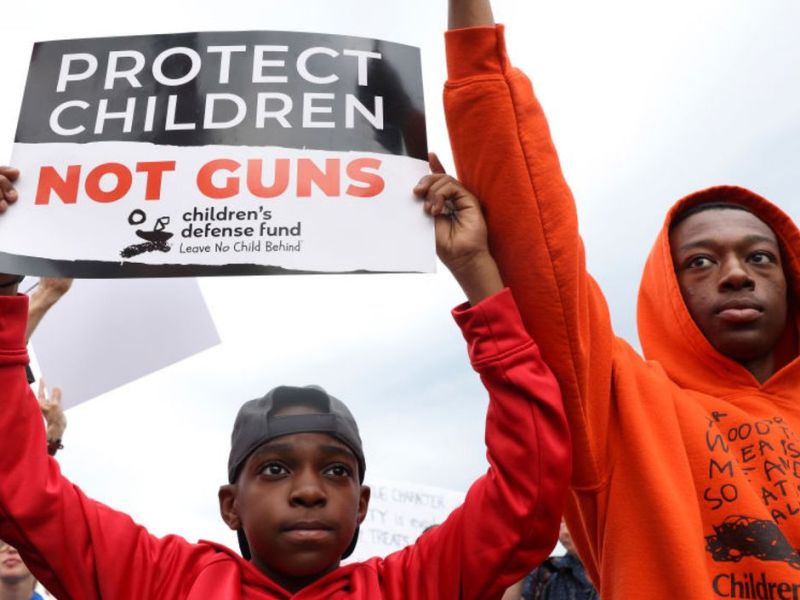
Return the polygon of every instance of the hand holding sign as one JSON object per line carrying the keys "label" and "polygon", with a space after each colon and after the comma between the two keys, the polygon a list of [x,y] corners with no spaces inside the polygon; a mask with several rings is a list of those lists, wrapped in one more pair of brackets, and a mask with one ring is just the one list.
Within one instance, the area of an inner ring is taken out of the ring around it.
{"label": "hand holding sign", "polygon": [[433,173],[422,178],[413,191],[424,200],[425,211],[435,218],[435,231],[437,254],[454,276],[473,305],[485,298],[501,290],[503,286],[497,267],[488,247],[487,230],[478,199],[457,180],[446,174],[437,156],[431,152],[430,161]]}
{"label": "hand holding sign", "polygon": [[53,387],[48,398],[45,381],[40,378],[38,390],[37,398],[41,412],[45,419],[48,443],[54,442],[59,446],[67,425],[67,420],[61,405],[61,390],[57,387]]}
{"label": "hand holding sign", "polygon": [[18,197],[16,190],[14,188],[13,183],[19,176],[19,171],[15,168],[4,166],[0,166],[0,213],[5,212],[10,204],[14,203]]}

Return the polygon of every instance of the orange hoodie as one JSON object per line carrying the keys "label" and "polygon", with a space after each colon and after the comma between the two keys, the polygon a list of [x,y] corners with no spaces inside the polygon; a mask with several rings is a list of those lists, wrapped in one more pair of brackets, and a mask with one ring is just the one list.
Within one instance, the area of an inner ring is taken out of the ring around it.
{"label": "orange hoodie", "polygon": [[715,351],[693,322],[683,302],[673,270],[666,228],[675,211],[698,200],[729,199],[747,205],[772,227],[781,242],[793,299],[800,293],[800,233],[788,217],[757,194],[735,187],[714,188],[683,199],[669,214],[644,271],[639,303],[639,330],[647,362],[613,332],[605,300],[593,279],[587,274],[572,195],[563,178],[545,118],[526,77],[508,63],[502,27],[455,30],[447,33],[448,79],[445,89],[445,108],[458,175],[484,202],[492,247],[506,283],[514,290],[526,325],[560,382],[573,434],[573,477],[567,519],[575,542],[603,600],[623,599],[800,598],[800,361],[797,357],[797,310],[792,310],[783,367],[762,386],[745,368]]}

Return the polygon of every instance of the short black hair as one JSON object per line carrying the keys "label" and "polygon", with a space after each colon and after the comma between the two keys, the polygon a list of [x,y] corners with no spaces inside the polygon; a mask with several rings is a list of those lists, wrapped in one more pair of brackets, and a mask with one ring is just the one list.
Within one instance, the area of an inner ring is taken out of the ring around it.
{"label": "short black hair", "polygon": [[669,226],[669,233],[682,222],[694,215],[707,210],[711,210],[728,209],[744,211],[755,215],[752,210],[745,206],[734,202],[718,201],[711,201],[692,205],[678,212],[672,219]]}

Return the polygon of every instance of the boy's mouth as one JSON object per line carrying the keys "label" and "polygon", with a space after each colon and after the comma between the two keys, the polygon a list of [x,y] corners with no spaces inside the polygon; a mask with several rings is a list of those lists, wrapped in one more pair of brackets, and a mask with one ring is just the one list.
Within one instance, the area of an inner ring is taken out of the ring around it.
{"label": "boy's mouth", "polygon": [[745,300],[735,300],[726,302],[717,307],[715,312],[717,317],[729,323],[747,323],[755,321],[761,317],[763,313],[763,307],[753,301]]}
{"label": "boy's mouth", "polygon": [[320,541],[333,535],[333,528],[328,524],[322,521],[314,520],[308,520],[306,521],[297,521],[286,524],[280,529],[284,534],[291,539],[298,541]]}

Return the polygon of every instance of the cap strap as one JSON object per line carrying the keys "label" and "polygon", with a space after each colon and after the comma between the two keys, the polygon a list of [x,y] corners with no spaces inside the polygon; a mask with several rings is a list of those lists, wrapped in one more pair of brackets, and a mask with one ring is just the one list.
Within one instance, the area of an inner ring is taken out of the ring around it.
{"label": "cap strap", "polygon": [[305,414],[276,416],[269,418],[269,438],[296,433],[313,432],[334,433],[339,430],[338,419],[336,415],[330,414],[309,413]]}

